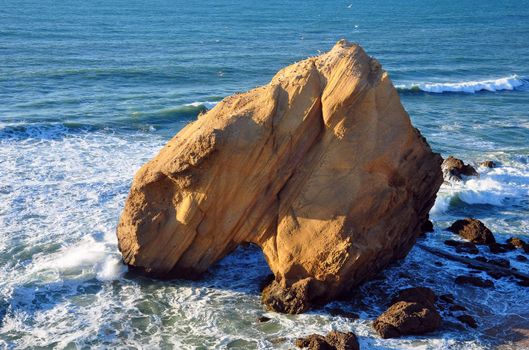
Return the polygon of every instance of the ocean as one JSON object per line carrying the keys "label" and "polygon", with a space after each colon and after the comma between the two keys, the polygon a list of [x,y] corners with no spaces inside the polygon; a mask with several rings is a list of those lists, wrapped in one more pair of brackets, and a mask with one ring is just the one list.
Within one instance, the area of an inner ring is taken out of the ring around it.
{"label": "ocean", "polygon": [[[290,349],[296,337],[333,330],[352,331],[358,335],[362,349],[465,349],[524,348],[517,341],[529,336],[529,292],[509,279],[494,280],[495,288],[487,289],[454,285],[454,277],[469,270],[458,263],[442,259],[415,247],[406,259],[385,270],[379,279],[364,284],[350,299],[330,304],[361,315],[357,321],[331,315],[324,309],[293,316],[266,312],[260,303],[259,282],[270,272],[260,251],[252,246],[242,247],[216,265],[201,281],[158,281],[132,274],[121,263],[114,231],[135,171],[158,151],[164,143],[200,113],[228,95],[267,83],[281,67],[330,49],[341,37],[360,44],[387,69],[413,122],[437,153],[455,156],[473,164],[489,159],[498,163],[497,169],[478,168],[482,176],[443,185],[430,215],[436,229],[420,242],[427,246],[450,251],[443,241],[455,237],[445,230],[454,220],[470,216],[482,220],[502,243],[513,236],[529,240],[529,1],[325,1],[168,1],[97,1],[0,0],[0,348],[83,349],[87,348],[264,349]],[[387,340],[379,339],[370,324],[385,308],[388,298],[399,289],[411,286],[428,286],[439,294],[451,293],[479,323],[476,329],[465,328],[447,313],[442,329],[428,335]],[[514,260],[519,251],[502,254],[518,270],[529,272],[529,263]],[[261,314],[271,318],[267,323],[256,322]],[[479,247],[483,255],[491,256],[487,249]]]}

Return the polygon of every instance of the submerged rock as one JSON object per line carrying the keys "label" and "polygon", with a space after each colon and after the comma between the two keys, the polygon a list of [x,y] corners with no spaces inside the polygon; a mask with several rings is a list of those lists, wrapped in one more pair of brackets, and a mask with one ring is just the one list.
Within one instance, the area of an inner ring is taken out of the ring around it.
{"label": "submerged rock", "polygon": [[460,321],[460,322],[469,326],[472,328],[477,328],[478,325],[476,321],[472,316],[466,314],[455,317]]}
{"label": "submerged rock", "polygon": [[442,164],[442,170],[445,180],[450,181],[454,180],[458,181],[462,180],[462,176],[479,176],[478,172],[469,164],[464,164],[463,161],[452,156],[450,156],[444,160]]}
{"label": "submerged rock", "polygon": [[[425,140],[413,126],[388,75],[376,60],[368,56],[361,47],[342,40],[329,53],[296,63],[279,71],[269,84],[225,99],[197,120],[184,128],[150,161],[136,174],[117,229],[119,248],[126,264],[151,276],[197,278],[213,264],[246,241],[261,246],[277,283],[264,300],[274,309],[287,312],[302,312],[315,300],[331,299],[372,277],[394,260],[404,258],[421,232],[442,180],[440,156],[433,153]],[[306,289],[296,287],[303,280],[308,280]],[[294,296],[297,301],[279,299]],[[278,287],[286,290],[283,294],[276,292]]]}
{"label": "submerged rock", "polygon": [[479,287],[489,288],[494,287],[494,283],[490,280],[481,278],[476,276],[459,276],[455,278],[455,283],[460,285],[467,284]]}
{"label": "submerged rock", "polygon": [[331,308],[329,311],[329,312],[331,316],[335,316],[342,317],[350,319],[359,319],[360,316],[358,314],[346,311],[339,308]]}
{"label": "submerged rock", "polygon": [[413,302],[425,304],[434,306],[436,301],[437,301],[437,297],[435,293],[429,288],[425,287],[412,287],[399,291],[397,295],[392,299],[392,304],[400,301]]}
{"label": "submerged rock", "polygon": [[448,229],[450,231],[457,234],[473,243],[478,244],[491,244],[496,243],[494,236],[490,230],[480,221],[476,219],[470,218],[465,218],[467,219],[458,220],[453,223]]}
{"label": "submerged rock", "polygon": [[399,301],[391,306],[373,322],[373,327],[382,338],[393,338],[408,335],[419,335],[434,331],[440,327],[442,320],[440,315],[433,305],[414,302]]}
{"label": "submerged rock", "polygon": [[359,344],[357,338],[354,334],[350,332],[345,333],[343,332],[333,331],[324,336],[315,334],[302,338],[296,339],[295,345],[300,348],[306,348],[310,350],[359,350]]}

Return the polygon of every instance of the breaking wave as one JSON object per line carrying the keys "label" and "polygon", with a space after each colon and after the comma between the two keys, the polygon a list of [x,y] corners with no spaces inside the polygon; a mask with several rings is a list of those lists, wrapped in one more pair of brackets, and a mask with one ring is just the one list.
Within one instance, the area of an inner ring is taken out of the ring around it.
{"label": "breaking wave", "polygon": [[496,92],[499,91],[508,91],[529,88],[529,82],[525,79],[521,78],[516,75],[513,75],[496,79],[473,81],[449,82],[443,82],[435,83],[431,82],[423,83],[415,83],[396,86],[399,91],[404,92],[416,92],[439,93],[474,93],[482,91]]}

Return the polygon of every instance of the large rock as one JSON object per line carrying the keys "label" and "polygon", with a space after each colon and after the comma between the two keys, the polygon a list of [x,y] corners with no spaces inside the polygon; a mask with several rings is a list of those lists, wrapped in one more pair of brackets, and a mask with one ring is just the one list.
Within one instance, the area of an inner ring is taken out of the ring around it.
{"label": "large rock", "polygon": [[181,130],[156,156],[139,170],[134,179],[117,231],[119,246],[125,263],[153,276],[195,278],[242,243],[249,242],[261,247],[278,284],[287,290],[300,281],[308,286],[305,301],[330,299],[373,276],[392,261],[404,257],[419,236],[442,180],[440,156],[432,152],[426,141],[412,125],[387,74],[376,60],[368,56],[362,48],[342,40],[328,53],[299,62],[279,71],[269,84],[244,93],[227,97],[215,107]]}

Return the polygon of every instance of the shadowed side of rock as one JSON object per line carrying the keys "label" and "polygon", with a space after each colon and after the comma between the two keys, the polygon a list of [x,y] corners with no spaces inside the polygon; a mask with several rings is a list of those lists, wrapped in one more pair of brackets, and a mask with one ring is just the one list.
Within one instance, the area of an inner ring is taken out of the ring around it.
{"label": "shadowed side of rock", "polygon": [[340,40],[329,53],[299,62],[279,71],[269,84],[242,94],[230,96],[182,130],[150,161],[141,168],[136,175],[117,230],[120,249],[127,264],[155,276],[196,277],[243,242],[251,242],[261,247],[275,277],[273,285],[265,290],[273,309],[286,312],[300,312],[306,310],[312,302],[331,299],[373,276],[392,261],[404,257],[422,231],[442,180],[440,156],[433,153],[424,139],[412,125],[386,72],[357,45]]}

